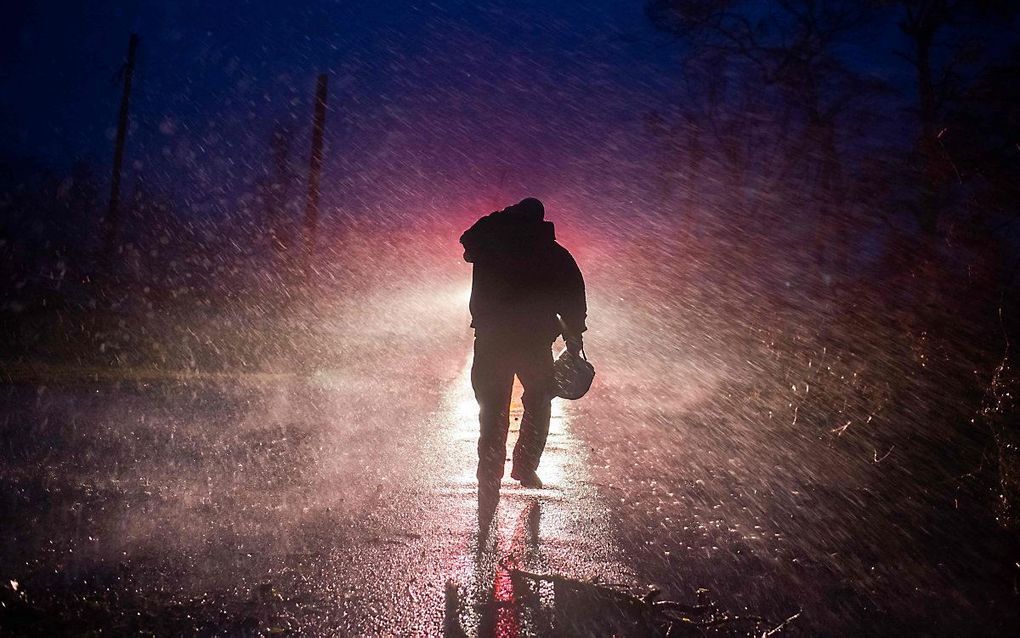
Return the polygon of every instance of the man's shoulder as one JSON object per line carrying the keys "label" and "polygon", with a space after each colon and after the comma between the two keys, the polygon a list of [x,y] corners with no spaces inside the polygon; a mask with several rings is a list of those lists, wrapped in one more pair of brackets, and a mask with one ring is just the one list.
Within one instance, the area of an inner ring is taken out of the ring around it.
{"label": "man's shoulder", "polygon": [[553,253],[559,257],[573,261],[573,257],[569,250],[557,241],[553,241],[551,249]]}

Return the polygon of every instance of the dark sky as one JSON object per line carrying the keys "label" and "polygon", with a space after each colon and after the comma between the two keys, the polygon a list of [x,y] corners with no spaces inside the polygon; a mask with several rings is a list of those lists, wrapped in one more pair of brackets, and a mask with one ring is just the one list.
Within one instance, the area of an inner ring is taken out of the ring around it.
{"label": "dark sky", "polygon": [[601,153],[668,92],[668,55],[652,55],[664,42],[646,23],[639,4],[628,2],[587,3],[359,2],[299,3],[251,2],[224,4],[203,2],[153,2],[33,3],[9,23],[1,88],[4,116],[13,132],[5,141],[7,154],[30,155],[60,165],[85,156],[104,166],[109,163],[119,91],[115,77],[132,30],[142,37],[129,141],[129,168],[157,189],[234,192],[266,158],[269,134],[276,121],[291,122],[296,155],[307,155],[309,100],[317,71],[331,76],[326,171],[343,168],[347,180],[377,180],[388,172],[421,174],[430,180],[480,172],[482,181],[511,172],[528,181],[555,180],[587,157]]}
{"label": "dark sky", "polygon": [[[307,157],[311,96],[318,71],[331,75],[324,190],[325,206],[383,206],[402,201],[463,200],[499,201],[523,191],[553,197],[560,191],[621,193],[646,170],[652,147],[641,122],[649,110],[666,111],[682,96],[677,85],[678,50],[668,37],[653,30],[638,1],[393,2],[356,0],[289,3],[272,0],[227,2],[32,2],[6,8],[0,106],[4,121],[3,152],[8,156],[30,156],[60,168],[79,158],[91,160],[104,177],[110,164],[119,91],[117,76],[132,30],[142,36],[127,154],[126,185],[172,195],[197,210],[230,207],[250,188],[267,159],[270,133],[281,122],[290,127],[296,166]],[[887,78],[903,72],[873,64],[874,42],[847,53]]]}

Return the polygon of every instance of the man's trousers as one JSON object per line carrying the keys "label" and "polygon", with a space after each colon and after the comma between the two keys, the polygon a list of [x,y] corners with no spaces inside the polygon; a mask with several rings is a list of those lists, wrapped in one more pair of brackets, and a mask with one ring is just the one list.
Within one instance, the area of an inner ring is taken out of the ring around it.
{"label": "man's trousers", "polygon": [[552,342],[542,338],[478,335],[475,340],[474,357],[471,373],[472,386],[480,409],[480,436],[478,444],[479,459],[477,473],[478,480],[499,480],[503,475],[507,438],[509,427],[509,412],[514,376],[519,378],[524,389],[522,400],[524,411],[520,427],[520,434],[513,453],[513,466],[515,473],[530,473],[537,469],[545,446],[549,430],[553,392],[553,371]]}

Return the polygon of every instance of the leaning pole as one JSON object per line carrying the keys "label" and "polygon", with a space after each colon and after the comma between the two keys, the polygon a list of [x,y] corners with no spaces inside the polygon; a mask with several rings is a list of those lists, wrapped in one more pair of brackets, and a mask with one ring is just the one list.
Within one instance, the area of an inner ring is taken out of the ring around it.
{"label": "leaning pole", "polygon": [[120,221],[119,208],[121,176],[129,114],[130,95],[139,39],[138,34],[131,34],[129,44],[126,64],[124,68],[124,80],[122,96],[119,110],[111,184],[111,188],[107,212],[104,222],[104,234],[102,252],[102,258],[107,268],[111,265],[119,231]]}

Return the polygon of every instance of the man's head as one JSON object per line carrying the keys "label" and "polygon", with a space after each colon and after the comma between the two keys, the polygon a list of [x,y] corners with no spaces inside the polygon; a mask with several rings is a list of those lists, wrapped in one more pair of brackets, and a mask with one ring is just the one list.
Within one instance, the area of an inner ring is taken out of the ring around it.
{"label": "man's head", "polygon": [[544,207],[541,201],[535,198],[528,197],[522,200],[518,203],[510,207],[514,215],[528,221],[536,222],[544,220]]}

